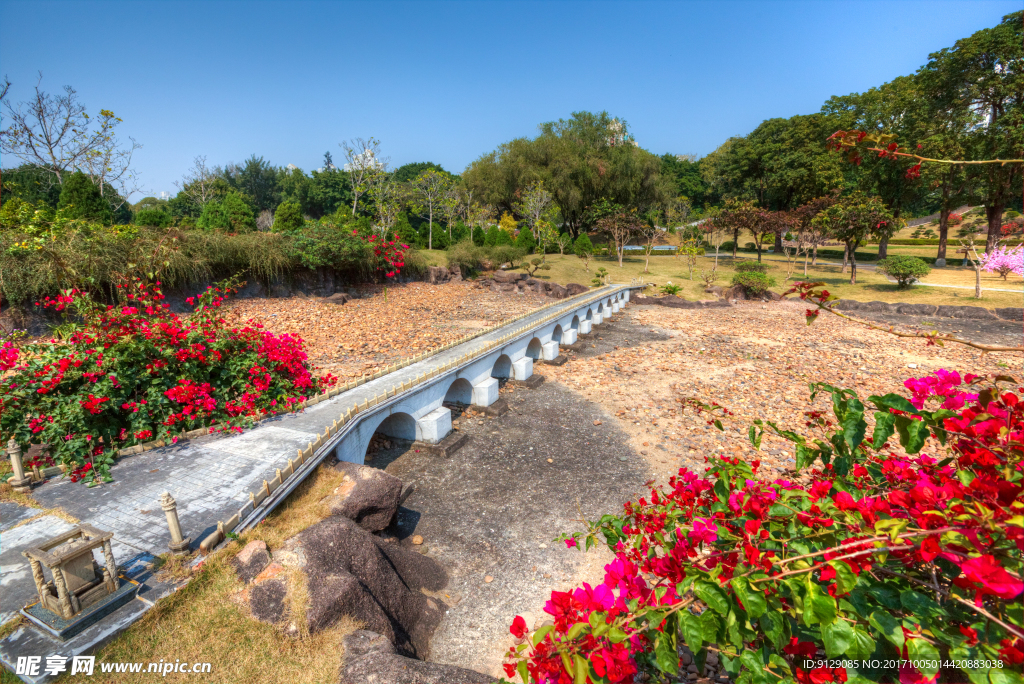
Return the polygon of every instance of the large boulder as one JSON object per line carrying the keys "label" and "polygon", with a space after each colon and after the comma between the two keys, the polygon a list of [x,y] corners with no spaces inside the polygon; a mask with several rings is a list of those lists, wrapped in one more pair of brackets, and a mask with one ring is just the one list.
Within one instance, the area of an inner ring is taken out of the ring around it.
{"label": "large boulder", "polygon": [[1020,321],[1024,320],[1024,308],[1009,307],[1007,308],[999,308],[995,309],[995,314],[1000,318],[1005,320]]}
{"label": "large boulder", "polygon": [[514,283],[527,277],[525,273],[516,273],[500,270],[494,273],[493,278],[496,282],[503,283]]}
{"label": "large boulder", "polygon": [[996,315],[991,311],[985,308],[970,306],[940,305],[937,310],[936,315],[942,317],[947,317],[965,319],[989,319],[996,318]]}
{"label": "large boulder", "polygon": [[[242,592],[253,616],[260,620],[282,626],[293,634],[302,626],[289,623],[298,615],[304,616],[306,630],[311,634],[327,629],[346,616],[385,637],[400,655],[423,659],[429,657],[429,640],[448,607],[443,602],[426,596],[421,590],[437,591],[445,587],[448,579],[442,567],[430,558],[406,549],[396,542],[382,539],[342,516],[331,516],[287,540],[274,554],[274,561]],[[294,591],[300,578],[304,591]],[[289,606],[295,600],[303,600],[302,606]]]}
{"label": "large boulder", "polygon": [[269,565],[271,558],[268,548],[265,542],[261,540],[255,540],[248,543],[230,562],[243,583],[247,583],[251,581],[257,576]]}
{"label": "large boulder", "polygon": [[333,293],[331,296],[325,298],[324,302],[339,305],[343,305],[353,298],[348,294],[343,292]]}
{"label": "large boulder", "polygon": [[568,290],[564,287],[556,283],[546,283],[545,286],[546,292],[548,296],[557,299],[566,299],[569,295]]}
{"label": "large boulder", "polygon": [[584,285],[576,283],[568,283],[565,287],[568,293],[568,296],[576,296],[588,292],[590,288]]}
{"label": "large boulder", "polygon": [[421,661],[399,655],[389,639],[379,634],[366,630],[359,630],[343,638],[344,656],[338,684],[489,684],[497,682],[494,678],[475,671],[454,666]]}
{"label": "large boulder", "polygon": [[428,270],[428,282],[431,284],[442,284],[448,282],[450,278],[450,273],[447,268],[436,266],[431,266]]}
{"label": "large boulder", "polygon": [[454,265],[448,268],[449,276],[450,280],[454,282],[461,282],[463,279],[461,272],[461,268],[457,265]]}
{"label": "large boulder", "polygon": [[400,505],[403,485],[402,481],[380,469],[347,462],[339,462],[333,467],[344,475],[341,483],[325,501],[333,515],[342,515],[352,520],[365,529],[372,531],[379,531],[385,529],[395,517]]}

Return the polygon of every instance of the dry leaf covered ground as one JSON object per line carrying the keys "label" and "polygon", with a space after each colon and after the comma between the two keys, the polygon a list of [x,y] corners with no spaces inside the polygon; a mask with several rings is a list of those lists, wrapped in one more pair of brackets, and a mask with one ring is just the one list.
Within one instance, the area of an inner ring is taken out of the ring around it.
{"label": "dry leaf covered ground", "polygon": [[226,317],[230,322],[241,323],[250,319],[261,323],[274,334],[295,334],[305,339],[310,361],[324,373],[329,372],[345,380],[377,370],[404,357],[414,355],[543,305],[551,301],[539,295],[494,293],[474,288],[466,282],[438,285],[417,282],[388,287],[386,303],[383,288],[368,286],[360,289],[359,296],[343,305],[328,303],[323,298],[307,297],[231,300]]}
{"label": "dry leaf covered ground", "polygon": [[[824,382],[856,390],[861,397],[904,391],[902,380],[943,368],[978,373],[1000,372],[1020,375],[1023,360],[1020,354],[987,354],[961,345],[926,346],[924,339],[902,339],[824,314],[808,328],[799,303],[741,303],[727,309],[683,310],[631,305],[624,311],[631,325],[608,339],[631,335],[640,338],[659,332],[668,339],[635,343],[622,340],[606,352],[589,358],[586,349],[561,367],[544,367],[542,373],[596,402],[618,419],[618,427],[630,434],[634,447],[648,460],[655,476],[662,480],[682,465],[698,466],[709,453],[745,454],[779,470],[794,465],[791,443],[765,434],[760,455],[754,453],[746,432],[755,418],[778,423],[779,427],[807,434],[803,412],[813,409],[830,411],[827,393],[810,402],[809,382]],[[736,415],[723,418],[725,433],[707,425],[707,419],[679,402],[687,397],[721,404]],[[598,352],[605,334],[599,326],[584,344]]]}

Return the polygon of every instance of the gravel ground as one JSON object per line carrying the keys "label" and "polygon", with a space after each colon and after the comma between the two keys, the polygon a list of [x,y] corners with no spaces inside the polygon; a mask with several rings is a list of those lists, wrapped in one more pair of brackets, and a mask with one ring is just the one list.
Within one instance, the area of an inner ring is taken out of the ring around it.
{"label": "gravel ground", "polygon": [[[770,469],[784,470],[793,464],[789,443],[765,435],[760,454],[753,450],[745,433],[753,418],[775,420],[782,428],[803,429],[802,410],[829,408],[827,396],[809,402],[807,384],[817,380],[855,389],[862,396],[901,391],[903,379],[946,367],[978,373],[1021,371],[1021,355],[988,354],[962,346],[928,347],[922,340],[905,340],[824,315],[809,328],[797,303],[741,303],[729,309],[679,310],[633,304],[562,353],[570,358],[564,366],[535,366],[547,379],[538,389],[502,388],[513,410],[499,419],[467,414],[458,417],[458,429],[472,436],[469,444],[448,459],[428,457],[400,448],[379,452],[371,462],[418,487],[402,512],[400,535],[410,545],[413,534],[424,537],[426,552],[444,564],[451,574],[451,585],[440,595],[452,608],[434,639],[432,659],[499,675],[502,655],[512,641],[507,629],[514,615],[523,615],[531,628],[546,620],[542,607],[551,592],[599,580],[610,555],[604,550],[583,554],[551,541],[560,532],[580,529],[577,500],[585,519],[620,510],[622,502],[639,495],[648,479],[664,480],[681,466],[700,468],[707,453],[729,453],[762,460]],[[720,433],[676,400],[690,396],[719,402],[734,412]]]}
{"label": "gravel ground", "polygon": [[259,322],[276,334],[297,334],[305,340],[310,360],[323,373],[329,372],[347,380],[378,369],[398,360],[444,344],[465,335],[549,303],[549,299],[532,293],[511,295],[476,289],[464,282],[437,285],[415,282],[388,287],[386,296],[381,286],[360,287],[357,297],[342,306],[314,297],[262,298],[229,300],[225,317],[229,322],[240,323],[249,320]]}

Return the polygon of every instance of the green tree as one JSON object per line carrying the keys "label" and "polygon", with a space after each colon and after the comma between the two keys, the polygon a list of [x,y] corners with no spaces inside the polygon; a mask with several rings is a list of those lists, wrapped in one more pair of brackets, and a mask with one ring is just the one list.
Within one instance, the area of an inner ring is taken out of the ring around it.
{"label": "green tree", "polygon": [[[428,236],[427,243],[428,249],[433,249],[433,221],[434,213],[440,210],[440,206],[448,194],[450,188],[451,180],[447,174],[434,168],[427,168],[412,179],[410,183],[419,213],[428,220]],[[394,177],[397,178],[397,171]]]}
{"label": "green tree", "polygon": [[537,249],[537,242],[534,238],[533,234],[529,228],[523,228],[519,233],[515,240],[515,246],[523,250],[528,254],[532,254]]}
{"label": "green tree", "polygon": [[812,220],[812,224],[820,227],[831,237],[844,243],[851,267],[850,284],[856,284],[856,249],[869,238],[880,239],[891,237],[899,228],[899,222],[880,198],[867,196],[859,192],[855,192],[822,211]]}
{"label": "green tree", "polygon": [[674,184],[673,197],[686,197],[691,206],[700,208],[710,204],[718,203],[718,195],[711,189],[701,173],[701,161],[694,159],[693,155],[681,155],[663,154],[661,158],[661,175],[671,180]]}
{"label": "green tree", "polygon": [[[877,133],[893,134],[904,144],[914,147],[926,136],[927,108],[919,79],[914,76],[903,76],[864,93],[831,98],[822,109],[837,129],[854,129]],[[896,219],[902,217],[925,197],[925,187],[907,174],[909,165],[872,155],[855,168],[859,188],[866,193],[879,196]],[[886,257],[888,238],[882,238],[879,247],[879,258]]]}
{"label": "green tree", "polygon": [[[1024,149],[1024,69],[1018,68],[1024,58],[1024,10],[1004,16],[997,26],[979,31],[932,55],[919,73],[933,102],[932,109],[947,111],[957,118],[973,118],[973,124],[963,140],[967,158],[976,160],[1018,158]],[[986,251],[991,251],[999,237],[1003,212],[1013,199],[1020,198],[1021,164],[986,164],[970,167],[968,173],[975,181],[986,211],[988,226]],[[905,145],[912,141],[900,140]]]}
{"label": "green tree", "polygon": [[311,174],[308,191],[307,202],[303,209],[305,213],[315,216],[331,215],[343,208],[347,208],[353,200],[353,194],[349,174],[332,167],[326,167],[321,171],[314,170]]}
{"label": "green tree", "polygon": [[450,181],[457,178],[445,170],[441,165],[430,162],[417,162],[403,165],[394,171],[394,180],[399,183],[409,183],[426,171],[430,170],[448,177]]}
{"label": "green tree", "polygon": [[530,184],[541,180],[561,213],[563,226],[574,235],[589,224],[587,208],[603,197],[643,214],[672,192],[671,181],[661,177],[661,159],[638,147],[631,138],[626,123],[612,118],[606,113],[574,112],[570,119],[541,124],[539,136],[532,139],[515,139],[473,162],[462,176],[475,198],[496,206],[500,211],[515,212],[516,199]]}
{"label": "green tree", "polygon": [[256,224],[255,217],[252,209],[239,193],[233,192],[225,196],[222,200],[209,202],[204,208],[197,223],[198,227],[203,230],[215,230],[234,233],[248,232],[255,230]]}
{"label": "green tree", "polygon": [[233,188],[247,197],[253,210],[257,212],[274,208],[279,200],[280,190],[277,170],[261,157],[254,154],[240,167],[231,164],[224,172],[225,178]]}
{"label": "green tree", "polygon": [[274,214],[274,220],[273,229],[277,232],[288,232],[302,228],[304,224],[304,220],[301,207],[298,202],[290,201],[286,201],[279,204]]}
{"label": "green tree", "polygon": [[144,226],[166,227],[170,226],[173,221],[170,211],[166,209],[153,206],[145,206],[134,213],[134,224]]}
{"label": "green tree", "polygon": [[30,164],[23,164],[15,168],[3,170],[2,183],[0,190],[0,203],[5,203],[11,198],[15,197],[31,204],[42,203],[56,210],[59,200],[61,187],[53,173],[38,166]]}
{"label": "green tree", "polygon": [[76,172],[70,175],[65,174],[63,183],[58,202],[58,209],[63,209],[67,217],[89,220],[107,224],[112,220],[113,214],[109,202],[101,195],[100,190],[87,175],[81,172]]}

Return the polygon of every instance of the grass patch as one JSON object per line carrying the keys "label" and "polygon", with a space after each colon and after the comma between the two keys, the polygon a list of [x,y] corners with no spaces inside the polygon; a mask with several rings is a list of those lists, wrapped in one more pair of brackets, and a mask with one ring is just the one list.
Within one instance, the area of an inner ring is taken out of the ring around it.
{"label": "grass patch", "polygon": [[[843,274],[839,265],[820,264],[809,268],[807,277],[803,275],[802,260],[796,262],[791,279],[786,280],[786,260],[783,256],[765,255],[762,260],[768,267],[767,274],[776,279],[778,284],[773,291],[784,292],[794,280],[825,281],[830,292],[840,297],[864,301],[876,300],[890,302],[925,303],[940,305],[968,305],[992,308],[1022,306],[1021,295],[1017,293],[984,291],[985,287],[1016,287],[988,274],[983,275],[983,295],[981,300],[973,298],[974,270],[956,268],[934,269],[925,282],[969,286],[972,290],[962,290],[915,286],[901,290],[882,275],[859,264],[857,285],[849,285],[849,273]],[[659,288],[669,282],[682,287],[681,296],[689,300],[709,299],[714,296],[703,292],[700,270],[710,270],[714,261],[713,257],[699,257],[690,280],[685,259],[668,256],[651,256],[650,273],[644,273],[644,259],[642,255],[625,256],[622,269],[614,258],[598,257],[592,259],[589,271],[585,270],[583,262],[574,256],[548,254],[546,260],[552,270],[538,272],[534,277],[564,285],[571,282],[589,285],[595,271],[602,266],[609,271],[613,283],[628,284],[632,278],[643,277],[646,282],[656,283]],[[717,285],[727,287],[735,271],[735,265],[757,256],[743,255],[734,260],[731,256],[719,256]],[[423,254],[444,254],[440,249]]]}
{"label": "grass patch", "polygon": [[[97,654],[97,662],[157,662],[162,660],[212,663],[212,671],[205,679],[226,684],[247,684],[257,682],[319,683],[337,681],[343,651],[342,638],[359,627],[353,621],[343,620],[330,628],[313,635],[305,634],[303,610],[308,592],[300,572],[289,577],[287,602],[290,618],[299,628],[298,636],[290,636],[276,626],[259,623],[246,614],[247,610],[231,598],[244,587],[228,563],[246,541],[261,539],[273,550],[289,537],[324,518],[330,513],[320,501],[336,488],[343,476],[332,468],[320,467],[265,521],[210,557],[184,588],[162,600],[145,616]],[[113,684],[128,682],[152,682],[154,674],[101,674],[98,665],[93,680]],[[174,573],[174,564],[183,564],[182,560],[169,555],[160,571]]]}

